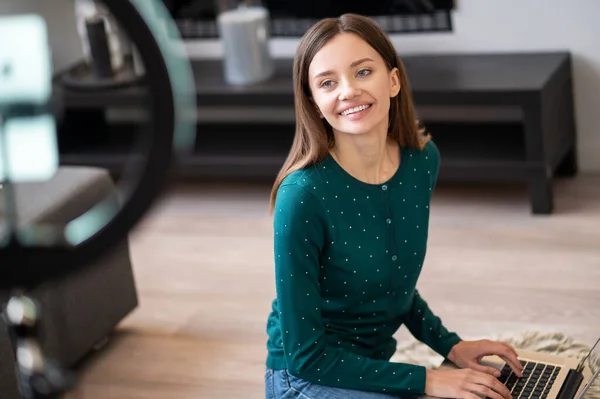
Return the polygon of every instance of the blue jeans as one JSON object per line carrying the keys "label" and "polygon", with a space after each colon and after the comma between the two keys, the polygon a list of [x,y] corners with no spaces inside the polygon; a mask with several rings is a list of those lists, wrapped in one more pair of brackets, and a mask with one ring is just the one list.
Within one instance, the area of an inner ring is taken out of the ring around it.
{"label": "blue jeans", "polygon": [[337,388],[314,384],[293,376],[286,370],[274,370],[267,368],[265,374],[265,379],[266,399],[364,399],[399,399],[399,396],[393,396],[385,394]]}

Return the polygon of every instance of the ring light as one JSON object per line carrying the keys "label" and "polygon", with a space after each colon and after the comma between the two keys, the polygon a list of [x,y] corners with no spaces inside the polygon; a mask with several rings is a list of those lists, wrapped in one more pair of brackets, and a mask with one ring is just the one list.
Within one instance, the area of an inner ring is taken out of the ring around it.
{"label": "ring light", "polygon": [[[175,25],[161,2],[154,0],[102,0],[107,8],[137,48],[146,72],[145,84],[148,89],[147,98],[149,105],[150,129],[141,139],[137,150],[141,155],[140,160],[128,162],[122,179],[117,187],[122,204],[117,210],[106,201],[99,203],[87,213],[72,221],[65,227],[50,226],[10,227],[5,241],[0,243],[0,289],[30,288],[44,282],[84,268],[95,259],[107,252],[123,238],[140,220],[149,209],[165,185],[175,153],[193,148],[195,133],[195,90],[191,69],[178,40],[170,39],[166,32],[177,32]],[[9,177],[4,183],[4,189],[0,190],[9,211],[13,208],[12,183]],[[7,118],[0,107],[0,123]],[[13,108],[23,109],[20,103]],[[8,118],[12,117],[8,106]]]}

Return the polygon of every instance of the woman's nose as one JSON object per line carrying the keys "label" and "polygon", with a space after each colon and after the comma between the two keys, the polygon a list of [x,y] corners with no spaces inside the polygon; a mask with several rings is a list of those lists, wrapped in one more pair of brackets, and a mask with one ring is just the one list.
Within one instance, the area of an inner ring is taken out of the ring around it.
{"label": "woman's nose", "polygon": [[359,94],[360,94],[360,90],[357,86],[356,88],[355,82],[345,82],[341,87],[339,99],[340,101],[347,100],[351,99]]}

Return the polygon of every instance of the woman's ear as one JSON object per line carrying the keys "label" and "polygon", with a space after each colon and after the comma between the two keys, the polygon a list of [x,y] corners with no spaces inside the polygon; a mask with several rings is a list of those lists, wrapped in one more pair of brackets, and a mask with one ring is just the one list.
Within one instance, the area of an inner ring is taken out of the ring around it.
{"label": "woman's ear", "polygon": [[398,69],[399,68],[393,68],[391,72],[390,73],[390,97],[392,98],[396,96],[397,96],[401,89],[400,78],[400,73]]}

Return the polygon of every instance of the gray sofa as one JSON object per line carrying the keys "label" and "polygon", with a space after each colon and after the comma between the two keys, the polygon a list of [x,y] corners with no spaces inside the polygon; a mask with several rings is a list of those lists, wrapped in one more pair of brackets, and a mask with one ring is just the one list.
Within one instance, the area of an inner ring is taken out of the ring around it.
{"label": "gray sofa", "polygon": [[[29,294],[41,305],[41,342],[44,353],[62,367],[69,369],[103,342],[123,319],[139,305],[130,258],[128,242],[126,237],[115,249],[78,272],[58,280],[35,287]],[[63,167],[51,180],[41,183],[18,184],[14,187],[17,200],[19,224],[43,223],[64,224],[82,214],[108,195],[113,195],[117,206],[115,185],[107,172],[101,169],[85,167]],[[4,319],[0,317],[0,389],[2,399],[20,399],[17,385],[13,352]],[[0,305],[3,310],[9,297],[9,292],[0,292]],[[3,217],[3,206],[0,194],[0,223]]]}

